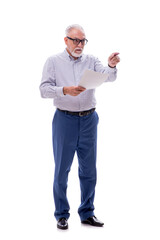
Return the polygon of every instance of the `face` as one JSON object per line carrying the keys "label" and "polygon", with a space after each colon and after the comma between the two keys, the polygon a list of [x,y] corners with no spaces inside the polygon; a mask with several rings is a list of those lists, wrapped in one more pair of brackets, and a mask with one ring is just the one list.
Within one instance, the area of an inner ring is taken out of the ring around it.
{"label": "face", "polygon": [[[65,36],[64,40],[67,47],[67,49],[68,53],[76,59],[81,56],[84,48],[84,43],[83,45],[81,41],[78,45],[76,45],[74,44],[72,40],[71,40],[66,37]],[[85,33],[78,29],[73,29],[68,33],[68,37],[75,39],[81,39],[79,40],[85,39]]]}

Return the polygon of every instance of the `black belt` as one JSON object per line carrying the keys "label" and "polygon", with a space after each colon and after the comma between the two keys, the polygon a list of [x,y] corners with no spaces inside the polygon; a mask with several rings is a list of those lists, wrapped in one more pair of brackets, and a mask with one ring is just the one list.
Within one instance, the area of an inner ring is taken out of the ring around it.
{"label": "black belt", "polygon": [[57,107],[58,110],[63,112],[67,114],[74,115],[82,117],[82,116],[86,116],[94,112],[95,110],[95,108],[93,108],[87,111],[76,112],[72,112],[64,110],[62,110],[58,108]]}

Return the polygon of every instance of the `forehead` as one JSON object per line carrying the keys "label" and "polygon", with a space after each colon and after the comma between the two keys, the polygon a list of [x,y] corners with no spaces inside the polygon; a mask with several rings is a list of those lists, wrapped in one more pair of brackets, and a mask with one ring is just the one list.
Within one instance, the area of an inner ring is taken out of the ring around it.
{"label": "forehead", "polygon": [[77,38],[81,39],[85,38],[85,33],[79,29],[73,29],[69,32],[68,36],[69,34],[69,37],[73,38]]}

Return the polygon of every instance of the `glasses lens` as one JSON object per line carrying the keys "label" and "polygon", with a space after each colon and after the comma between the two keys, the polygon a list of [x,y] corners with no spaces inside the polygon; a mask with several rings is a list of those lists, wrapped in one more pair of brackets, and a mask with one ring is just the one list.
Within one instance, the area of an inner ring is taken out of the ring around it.
{"label": "glasses lens", "polygon": [[82,44],[82,45],[86,45],[88,41],[87,39],[81,39],[83,40],[77,39],[73,39],[74,46],[75,45],[79,45],[80,41]]}
{"label": "glasses lens", "polygon": [[76,46],[77,45],[80,43],[80,40],[78,39],[74,39],[73,42]]}
{"label": "glasses lens", "polygon": [[85,43],[85,39],[81,40],[82,45],[86,44]]}
{"label": "glasses lens", "polygon": [[88,40],[86,38],[85,41],[85,46],[87,44]]}

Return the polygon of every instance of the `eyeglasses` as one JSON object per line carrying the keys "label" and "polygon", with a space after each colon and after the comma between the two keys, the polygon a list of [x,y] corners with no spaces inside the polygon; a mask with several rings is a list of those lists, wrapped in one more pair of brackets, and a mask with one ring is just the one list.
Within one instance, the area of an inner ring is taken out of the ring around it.
{"label": "eyeglasses", "polygon": [[68,39],[72,40],[74,45],[80,45],[78,44],[82,43],[82,45],[86,45],[88,41],[87,39],[83,39],[81,40],[77,38],[75,39],[71,38],[67,36]]}

